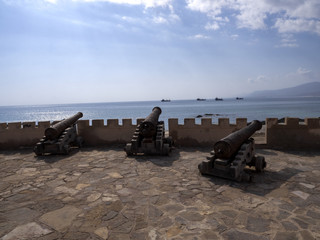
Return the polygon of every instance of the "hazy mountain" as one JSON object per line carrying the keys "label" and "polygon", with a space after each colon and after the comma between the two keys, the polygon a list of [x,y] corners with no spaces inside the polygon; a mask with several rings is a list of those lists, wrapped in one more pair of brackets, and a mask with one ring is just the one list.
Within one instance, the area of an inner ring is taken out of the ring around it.
{"label": "hazy mountain", "polygon": [[304,84],[295,87],[287,88],[276,90],[270,90],[256,91],[248,95],[247,97],[254,97],[258,98],[263,97],[261,98],[269,97],[273,98],[278,97],[316,97],[314,96],[320,97],[320,82],[313,82]]}

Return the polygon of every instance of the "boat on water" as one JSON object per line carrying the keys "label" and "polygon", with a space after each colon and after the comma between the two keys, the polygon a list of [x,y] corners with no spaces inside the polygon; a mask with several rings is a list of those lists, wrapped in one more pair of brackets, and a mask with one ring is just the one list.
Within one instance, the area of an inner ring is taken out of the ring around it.
{"label": "boat on water", "polygon": [[245,98],[240,97],[236,97],[236,100],[243,100]]}
{"label": "boat on water", "polygon": [[215,100],[216,101],[223,101],[223,99],[221,98],[216,97]]}
{"label": "boat on water", "polygon": [[162,99],[161,102],[171,102],[171,100],[169,99]]}
{"label": "boat on water", "polygon": [[198,101],[206,101],[206,99],[200,98],[195,99]]}

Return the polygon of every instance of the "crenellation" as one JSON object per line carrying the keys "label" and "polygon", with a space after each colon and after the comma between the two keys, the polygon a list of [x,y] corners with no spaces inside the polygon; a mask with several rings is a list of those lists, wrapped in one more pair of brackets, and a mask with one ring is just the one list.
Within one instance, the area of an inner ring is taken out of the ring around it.
{"label": "crenellation", "polygon": [[104,127],[105,125],[104,124],[104,120],[102,119],[94,119],[96,120],[92,120],[92,127],[96,127],[94,128],[100,127]]}
{"label": "crenellation", "polygon": [[220,118],[219,117],[218,122],[219,127],[223,127],[222,128],[224,127],[226,128],[230,127],[230,125],[229,118]]}
{"label": "crenellation", "polygon": [[[179,124],[178,118],[170,118],[168,121],[168,128],[169,134],[173,139],[177,146],[211,146],[222,138],[237,130],[247,126],[247,118],[237,118],[235,124],[230,124],[229,118],[222,118],[218,119],[218,124],[213,124],[211,118],[202,118],[200,124],[196,124],[195,118],[185,118],[183,124]],[[284,123],[278,123],[278,118],[267,118],[266,121],[265,135],[266,147],[287,149],[320,148],[320,118],[306,118],[303,123],[299,123],[299,118],[286,118]],[[119,119],[94,119],[90,127],[90,120],[78,120],[78,132],[88,146],[103,145],[113,143],[126,143],[130,140],[138,124],[145,119],[139,117],[134,124],[132,119],[122,119],[122,125],[119,124]],[[24,122],[0,123],[0,147],[3,149],[21,146],[31,146],[42,137],[46,128],[50,126],[50,121],[45,121],[36,123],[37,122]]]}
{"label": "crenellation", "polygon": [[312,129],[315,128],[320,128],[320,118],[305,118],[305,122],[304,120],[305,124],[309,127],[308,128]]}
{"label": "crenellation", "polygon": [[22,122],[22,127],[23,129],[30,128],[35,128],[36,127],[36,123],[34,122]]}
{"label": "crenellation", "polygon": [[285,123],[278,123],[278,119],[273,118],[271,119],[267,119],[267,123],[266,136],[267,147],[278,149],[292,149],[296,150],[305,149],[320,149],[320,127],[319,122],[316,118],[305,119],[304,123],[299,124],[299,118],[285,118]]}
{"label": "crenellation", "polygon": [[168,128],[170,129],[173,128],[177,128],[179,124],[178,123],[178,119],[176,118],[172,118],[168,119],[168,126],[169,124]]}
{"label": "crenellation", "polygon": [[278,119],[276,118],[267,118],[266,120],[266,124],[267,128],[268,128],[278,125]]}
{"label": "crenellation", "polygon": [[247,126],[247,118],[236,118],[236,125],[238,129],[239,129],[243,128]]}
{"label": "crenellation", "polygon": [[8,124],[6,123],[0,123],[0,129],[7,129],[8,128]]}
{"label": "crenellation", "polygon": [[144,121],[144,118],[137,118],[136,121],[137,125]]}
{"label": "crenellation", "polygon": [[12,123],[8,123],[8,129],[21,129],[21,122],[10,122]]}
{"label": "crenellation", "polygon": [[50,127],[50,121],[42,121],[38,122],[38,128],[46,128]]}
{"label": "crenellation", "polygon": [[216,142],[222,138],[239,129],[247,125],[247,119],[243,118],[236,119],[237,123],[231,125],[228,118],[222,118],[218,119],[218,124],[213,124],[211,118],[202,118],[200,124],[195,124],[195,118],[184,118],[184,124],[178,124],[178,119],[169,119],[169,134],[173,139],[176,144],[180,146],[212,146]]}
{"label": "crenellation", "polygon": [[0,149],[9,149],[23,147],[29,147],[33,146],[38,142],[40,138],[42,138],[44,133],[44,129],[36,127],[36,123],[34,122],[15,122],[11,123],[8,123],[8,128],[4,131],[0,131]]}
{"label": "crenellation", "polygon": [[108,119],[107,122],[107,127],[115,128],[119,128],[119,120],[117,119]]}
{"label": "crenellation", "polygon": [[184,125],[186,128],[190,128],[195,127],[196,123],[195,125],[195,119],[193,118],[185,118],[184,121]]}
{"label": "crenellation", "polygon": [[299,118],[290,118],[286,117],[285,119],[285,123],[284,124],[288,127],[299,127]]}
{"label": "crenellation", "polygon": [[78,120],[78,131],[79,135],[83,138],[87,146],[102,146],[108,144],[116,144],[125,143],[129,141],[136,127],[137,126],[132,124],[132,119],[122,119],[122,125],[119,124],[119,119],[107,119],[105,125],[105,120],[100,119],[96,120],[92,120],[92,126],[89,125],[89,120]]}
{"label": "crenellation", "polygon": [[210,118],[202,118],[201,121],[201,126],[206,127],[211,127],[212,125],[212,119]]}
{"label": "crenellation", "polygon": [[122,119],[122,123],[123,127],[132,127],[133,123],[132,125],[132,119]]}
{"label": "crenellation", "polygon": [[79,120],[77,121],[78,127],[79,128],[85,128],[91,126],[89,124],[89,120]]}

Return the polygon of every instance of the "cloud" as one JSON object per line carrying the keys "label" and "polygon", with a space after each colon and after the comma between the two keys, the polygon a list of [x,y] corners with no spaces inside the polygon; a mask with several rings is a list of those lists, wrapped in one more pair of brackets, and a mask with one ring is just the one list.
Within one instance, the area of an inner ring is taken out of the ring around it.
{"label": "cloud", "polygon": [[265,1],[258,1],[242,0],[244,1],[239,1],[239,5],[235,6],[235,10],[239,11],[239,14],[236,15],[237,22],[237,26],[240,28],[247,28],[255,30],[260,29],[264,29],[266,28],[265,19],[267,18],[268,6],[263,2]]}
{"label": "cloud", "polygon": [[133,23],[137,22],[137,19],[129,16],[122,16],[121,19],[126,22]]}
{"label": "cloud", "polygon": [[311,82],[316,80],[319,79],[320,75],[320,72],[315,72],[306,68],[302,67],[300,67],[295,70],[292,71],[281,77],[281,81],[286,82],[292,84],[292,83],[299,84],[303,83],[304,82]]}
{"label": "cloud", "polygon": [[[292,33],[311,32],[320,35],[320,7],[319,0],[187,0],[183,1],[173,0],[1,0],[8,4],[31,5],[49,5],[70,2],[85,2],[90,3],[97,2],[114,3],[112,4],[142,6],[145,10],[159,8],[161,12],[163,9],[166,14],[157,12],[151,19],[154,23],[161,24],[173,23],[181,19],[175,12],[174,6],[179,5],[174,3],[181,2],[185,5],[187,9],[205,14],[207,17],[207,23],[203,26],[207,30],[219,30],[228,25],[235,24],[238,28],[255,30],[276,29],[280,34],[287,33]],[[291,42],[292,43],[282,43],[277,47],[297,47],[299,44]],[[179,13],[183,10],[178,8]]]}
{"label": "cloud", "polygon": [[263,86],[270,88],[268,87],[272,86],[280,86],[285,87],[294,84],[298,85],[299,84],[306,82],[310,82],[314,81],[320,77],[320,72],[316,70],[316,72],[304,67],[300,67],[296,69],[292,69],[292,71],[282,74],[275,74],[269,75],[267,76],[262,74],[256,77],[252,77],[247,79],[248,84]]}
{"label": "cloud", "polygon": [[[179,15],[175,14],[174,9],[171,4],[173,0],[73,0],[71,1],[78,2],[107,2],[115,4],[138,5],[144,6],[146,9],[151,8],[161,7],[167,11],[165,14],[165,11],[160,14],[159,13],[156,15],[151,17],[150,21],[157,24],[166,24],[178,21],[180,20]],[[122,20],[132,23],[139,22],[138,19],[133,18],[128,16],[123,16]],[[145,15],[148,11],[144,11]],[[52,1],[56,1],[58,0],[54,0]]]}
{"label": "cloud", "polygon": [[220,27],[218,23],[216,22],[212,22],[214,23],[207,23],[207,26],[206,24],[205,29],[210,30],[218,30]]}
{"label": "cloud", "polygon": [[172,0],[74,0],[72,1],[85,2],[108,2],[118,4],[138,5],[142,5],[146,7],[146,8],[155,7],[166,7],[171,5]]}
{"label": "cloud", "polygon": [[255,78],[250,78],[248,79],[248,83],[253,84],[265,82],[267,81],[267,77],[263,75],[260,75]]}
{"label": "cloud", "polygon": [[275,24],[275,28],[277,28],[280,33],[289,33],[308,32],[312,32],[316,33],[320,36],[320,20],[306,19],[277,19],[276,23]]}
{"label": "cloud", "polygon": [[159,14],[161,15],[155,16],[153,17],[152,21],[157,24],[167,24],[176,22],[181,20],[180,19],[179,16],[175,14],[173,7],[170,4],[168,7],[169,11],[170,12],[166,14],[164,13]]}
{"label": "cloud", "polygon": [[275,46],[278,47],[283,47],[292,48],[299,47],[299,45],[295,43],[283,43],[280,45]]}
{"label": "cloud", "polygon": [[288,73],[282,77],[282,80],[289,82],[294,82],[298,84],[302,82],[316,81],[315,80],[316,78],[317,80],[319,76],[319,72],[313,72],[313,71],[303,67],[300,67]]}
{"label": "cloud", "polygon": [[312,73],[312,71],[301,67],[300,66],[297,70],[297,74],[302,75],[304,75]]}
{"label": "cloud", "polygon": [[139,5],[141,5],[147,7],[145,8],[160,7],[170,7],[173,0],[1,0],[8,4],[14,4],[19,3],[32,4],[51,3],[55,4],[61,2],[69,2],[67,1],[74,2],[107,2],[117,4]]}
{"label": "cloud", "polygon": [[238,34],[234,34],[230,36],[233,40],[234,40],[238,39],[239,35]]}
{"label": "cloud", "polygon": [[58,4],[57,3],[62,0],[0,0],[1,1],[8,5],[12,6],[25,7],[29,7],[39,9],[44,9],[48,7],[50,7],[54,4]]}
{"label": "cloud", "polygon": [[220,26],[225,25],[228,21],[229,23],[229,18],[227,17],[214,16],[210,16],[210,18],[214,21],[212,22],[208,22],[205,27],[206,30],[216,30],[220,29]]}
{"label": "cloud", "polygon": [[167,25],[168,21],[166,18],[159,16],[156,17],[153,17],[153,22],[159,24],[161,24],[166,23]]}
{"label": "cloud", "polygon": [[207,13],[209,15],[213,17],[220,15],[223,7],[227,7],[230,3],[231,2],[235,2],[232,0],[231,1],[225,0],[210,1],[204,0],[186,0],[188,8],[194,11],[198,11],[203,13]]}
{"label": "cloud", "polygon": [[299,47],[299,46],[296,39],[294,39],[292,34],[282,34],[282,37],[280,45],[276,45],[275,47],[287,47],[291,48],[295,47]]}
{"label": "cloud", "polygon": [[196,34],[198,35],[190,36],[189,39],[198,39],[196,40],[201,39],[210,39],[210,37],[205,35],[200,34]]}
{"label": "cloud", "polygon": [[[258,0],[217,0],[213,1],[207,0],[186,0],[187,8],[193,11],[197,11],[206,14],[210,22],[206,25],[206,29],[217,30],[219,26],[217,19],[224,19],[226,14],[232,16],[238,28],[246,28],[254,30],[264,29],[272,27],[277,29],[281,33],[313,32],[320,35],[320,7],[319,0]],[[215,23],[209,23],[214,19]]]}

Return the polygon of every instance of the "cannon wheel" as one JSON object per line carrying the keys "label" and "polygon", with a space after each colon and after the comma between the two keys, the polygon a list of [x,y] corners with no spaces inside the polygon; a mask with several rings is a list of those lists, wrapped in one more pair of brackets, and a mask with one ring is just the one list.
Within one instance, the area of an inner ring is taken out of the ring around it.
{"label": "cannon wheel", "polygon": [[63,154],[69,154],[70,150],[70,149],[69,145],[64,145],[63,148]]}
{"label": "cannon wheel", "polygon": [[132,156],[133,154],[131,150],[132,146],[132,145],[133,144],[129,143],[127,144],[126,145],[125,150],[127,154],[127,156]]}
{"label": "cannon wheel", "polygon": [[84,141],[82,137],[78,136],[76,139],[76,143],[79,148],[83,147],[83,143]]}
{"label": "cannon wheel", "polygon": [[162,151],[163,155],[168,156],[170,151],[170,147],[168,143],[164,143],[166,144],[163,144],[163,148]]}
{"label": "cannon wheel", "polygon": [[255,163],[255,167],[257,172],[262,172],[263,170],[266,166],[265,158],[262,156],[258,156],[257,158],[256,156]]}
{"label": "cannon wheel", "polygon": [[164,138],[164,143],[166,143],[170,146],[168,147],[172,147],[173,143],[172,137],[168,136],[170,137]]}

